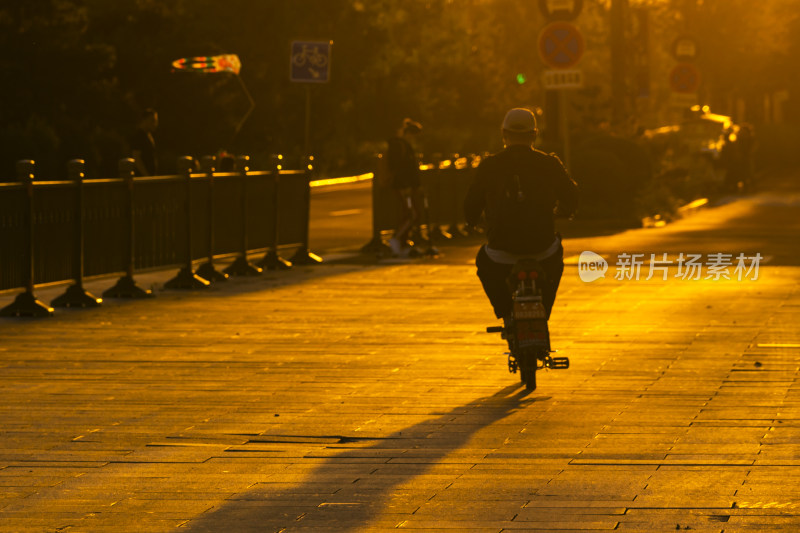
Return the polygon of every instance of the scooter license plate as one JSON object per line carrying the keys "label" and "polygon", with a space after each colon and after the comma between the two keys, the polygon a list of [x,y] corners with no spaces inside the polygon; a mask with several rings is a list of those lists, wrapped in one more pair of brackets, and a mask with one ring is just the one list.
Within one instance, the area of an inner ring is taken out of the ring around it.
{"label": "scooter license plate", "polygon": [[518,320],[516,323],[516,336],[518,344],[521,348],[534,347],[549,350],[549,334],[546,320],[538,319],[530,319],[528,320]]}

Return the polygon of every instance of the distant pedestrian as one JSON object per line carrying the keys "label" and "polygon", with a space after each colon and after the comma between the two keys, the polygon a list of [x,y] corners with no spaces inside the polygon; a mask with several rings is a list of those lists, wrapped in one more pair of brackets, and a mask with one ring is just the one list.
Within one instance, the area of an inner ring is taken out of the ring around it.
{"label": "distant pedestrian", "polygon": [[409,243],[409,236],[410,232],[419,219],[420,212],[418,195],[421,182],[420,175],[419,163],[414,147],[414,143],[417,137],[422,131],[422,126],[417,122],[406,118],[395,136],[388,141],[386,161],[390,177],[390,183],[398,198],[400,206],[400,213],[398,223],[389,244],[394,254],[398,256],[408,256],[412,249],[413,243]]}
{"label": "distant pedestrian", "polygon": [[158,126],[158,114],[156,110],[148,107],[142,114],[136,130],[130,140],[131,152],[131,156],[134,160],[137,173],[142,176],[149,176],[156,175],[158,170],[155,140],[153,135]]}

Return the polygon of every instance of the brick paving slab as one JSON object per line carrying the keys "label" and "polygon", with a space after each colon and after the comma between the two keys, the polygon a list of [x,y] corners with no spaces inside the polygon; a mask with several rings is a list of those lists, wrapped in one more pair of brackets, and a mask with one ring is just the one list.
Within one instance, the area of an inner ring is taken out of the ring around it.
{"label": "brick paving slab", "polygon": [[[776,199],[755,197],[708,210],[665,228],[566,241],[569,256],[584,251],[751,252],[755,235],[760,252],[772,256],[757,281],[603,280],[590,285],[579,281],[574,259],[567,267],[551,323],[553,345],[571,358],[570,370],[540,373],[538,390],[526,395],[516,376],[508,374],[501,339],[481,332],[494,322],[470,264],[475,247],[447,247],[444,258],[376,265],[360,260],[233,280],[203,293],[158,292],[158,298],[141,302],[108,301],[101,309],[61,311],[50,320],[0,320],[0,531],[389,531],[671,531],[791,531],[800,529],[800,347],[800,252],[796,245],[800,205],[793,188]],[[173,273],[144,274],[143,285],[157,287]],[[96,280],[89,289],[98,293],[113,280]],[[44,300],[63,289],[51,288],[39,294]]]}

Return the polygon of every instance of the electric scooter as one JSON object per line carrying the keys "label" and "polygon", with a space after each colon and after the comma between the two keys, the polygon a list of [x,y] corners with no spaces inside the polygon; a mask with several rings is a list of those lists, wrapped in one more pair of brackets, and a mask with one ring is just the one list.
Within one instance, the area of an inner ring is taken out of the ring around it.
{"label": "electric scooter", "polygon": [[553,357],[550,341],[546,309],[543,304],[541,291],[536,284],[545,281],[546,273],[536,259],[521,259],[514,265],[508,281],[509,289],[512,293],[512,318],[503,326],[489,327],[485,330],[489,333],[499,333],[509,344],[508,367],[511,374],[519,371],[521,379],[528,391],[536,390],[536,371],[543,369],[569,369],[569,361],[568,357]]}

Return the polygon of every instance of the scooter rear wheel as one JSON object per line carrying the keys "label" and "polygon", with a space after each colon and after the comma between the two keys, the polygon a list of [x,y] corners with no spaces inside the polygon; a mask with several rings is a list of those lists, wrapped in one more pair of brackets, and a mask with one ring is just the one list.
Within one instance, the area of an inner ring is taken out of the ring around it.
{"label": "scooter rear wheel", "polygon": [[536,376],[537,366],[536,358],[531,354],[525,354],[519,359],[519,364],[521,381],[525,384],[526,390],[531,391],[535,390],[537,385],[536,382]]}
{"label": "scooter rear wheel", "polygon": [[528,369],[525,371],[523,371],[523,380],[525,384],[526,390],[531,391],[535,390],[537,385],[536,382],[536,369]]}

